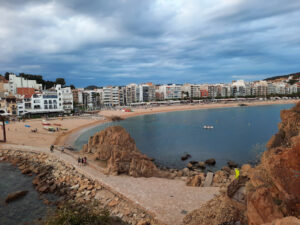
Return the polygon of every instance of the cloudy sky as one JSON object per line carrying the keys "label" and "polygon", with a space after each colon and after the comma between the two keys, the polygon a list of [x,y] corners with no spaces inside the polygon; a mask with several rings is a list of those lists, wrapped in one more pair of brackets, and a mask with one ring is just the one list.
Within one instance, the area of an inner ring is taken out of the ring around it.
{"label": "cloudy sky", "polygon": [[235,79],[255,80],[274,75],[300,72],[300,0],[181,0],[34,0],[0,0],[0,73],[11,72],[18,73],[22,72],[43,75],[46,80],[64,76],[68,83],[80,87],[92,84],[101,86],[108,85],[122,85],[134,82],[139,83],[151,81],[157,83],[200,83],[229,82]]}

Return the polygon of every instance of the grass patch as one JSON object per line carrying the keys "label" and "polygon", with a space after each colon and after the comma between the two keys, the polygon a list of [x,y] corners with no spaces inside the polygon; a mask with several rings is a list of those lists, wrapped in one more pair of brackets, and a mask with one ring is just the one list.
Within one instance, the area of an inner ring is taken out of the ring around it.
{"label": "grass patch", "polygon": [[56,210],[55,212],[50,215],[47,216],[42,223],[42,225],[122,225],[126,224],[119,219],[120,218],[115,218],[111,217],[108,211],[104,209],[98,212],[94,211],[91,207],[89,208],[81,208],[79,209],[75,207],[73,207],[69,205],[66,205],[61,208]]}

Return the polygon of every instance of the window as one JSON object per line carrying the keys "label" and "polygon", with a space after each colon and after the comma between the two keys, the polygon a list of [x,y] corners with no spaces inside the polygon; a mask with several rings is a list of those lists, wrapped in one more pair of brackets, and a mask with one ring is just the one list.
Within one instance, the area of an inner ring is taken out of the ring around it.
{"label": "window", "polygon": [[46,100],[44,100],[44,104],[48,104],[48,101]]}
{"label": "window", "polygon": [[52,100],[49,100],[49,104],[52,104]]}
{"label": "window", "polygon": [[57,101],[55,100],[53,100],[53,104],[57,104]]}
{"label": "window", "polygon": [[49,109],[52,109],[52,105],[49,105]]}
{"label": "window", "polygon": [[57,109],[57,105],[54,105],[54,109]]}
{"label": "window", "polygon": [[48,105],[45,105],[44,108],[47,109],[48,109]]}

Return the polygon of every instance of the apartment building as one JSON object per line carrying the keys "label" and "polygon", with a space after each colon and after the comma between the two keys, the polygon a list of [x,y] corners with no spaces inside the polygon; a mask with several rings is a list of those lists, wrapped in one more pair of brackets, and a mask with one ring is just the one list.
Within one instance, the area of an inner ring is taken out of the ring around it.
{"label": "apartment building", "polygon": [[61,88],[61,91],[57,90],[60,95],[61,92],[61,101],[63,108],[63,110],[67,113],[71,113],[73,109],[73,95],[72,91],[70,87],[66,87],[62,88],[61,87],[60,85],[56,85]]}
{"label": "apartment building", "polygon": [[142,84],[138,85],[138,89],[137,94],[139,98],[138,97],[139,102],[150,102],[155,100],[155,86],[151,83],[147,83],[149,84]]}
{"label": "apartment building", "polygon": [[181,99],[182,97],[182,85],[174,84],[168,84],[166,85],[161,85],[159,88],[159,92],[163,94],[165,100],[177,99]]}
{"label": "apartment building", "polygon": [[126,97],[126,104],[129,105],[138,101],[138,95],[137,93],[138,85],[134,84],[130,84],[125,87]]}

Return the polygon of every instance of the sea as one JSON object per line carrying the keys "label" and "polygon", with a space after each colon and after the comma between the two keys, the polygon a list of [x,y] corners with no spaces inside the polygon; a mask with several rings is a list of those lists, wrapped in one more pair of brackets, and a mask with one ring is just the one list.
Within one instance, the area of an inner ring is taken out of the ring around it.
{"label": "sea", "polygon": [[[35,190],[32,184],[33,177],[28,176],[22,174],[18,168],[9,163],[5,162],[0,162],[0,225],[9,225],[26,224],[31,225],[38,224],[43,217],[50,213],[54,212],[54,206],[46,206],[43,202],[39,197],[39,193]],[[5,203],[5,199],[9,193],[26,190],[27,190],[28,194],[21,198],[8,204]],[[43,196],[49,200],[53,201],[57,199],[57,197],[51,194],[48,194]]]}
{"label": "sea", "polygon": [[[261,155],[266,149],[266,144],[271,137],[277,132],[280,119],[280,110],[292,108],[293,104],[282,104],[280,105],[250,106],[244,106],[228,108],[221,108],[161,113],[132,117],[122,121],[105,123],[86,131],[79,136],[74,143],[73,147],[79,150],[82,146],[88,142],[89,137],[109,126],[119,125],[125,128],[134,139],[139,150],[148,156],[155,159],[156,164],[163,167],[182,169],[186,166],[189,160],[196,161],[203,161],[213,157],[216,161],[216,165],[208,169],[213,171],[221,168],[226,165],[229,160],[233,161],[241,165],[247,163],[254,164],[258,163]],[[182,161],[180,157],[186,154],[190,154],[191,158],[186,161]],[[205,129],[204,126],[213,126],[213,129]]]}

